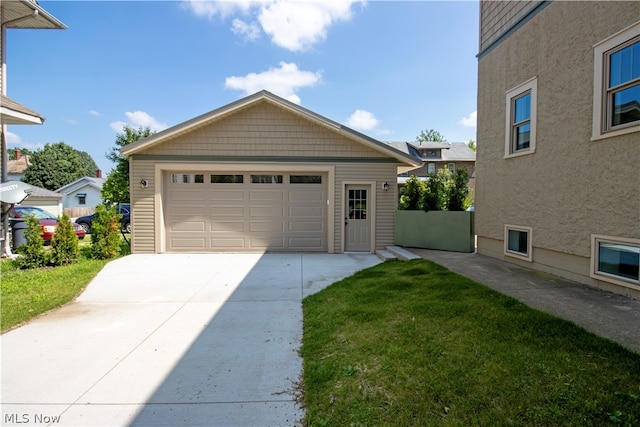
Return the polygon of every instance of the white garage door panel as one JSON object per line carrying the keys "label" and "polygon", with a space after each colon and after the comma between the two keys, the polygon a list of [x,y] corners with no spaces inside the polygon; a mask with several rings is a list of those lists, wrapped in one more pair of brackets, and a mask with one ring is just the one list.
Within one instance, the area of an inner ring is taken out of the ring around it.
{"label": "white garage door panel", "polygon": [[209,200],[219,202],[226,201],[242,201],[246,198],[244,192],[235,190],[224,190],[216,189],[209,193]]}
{"label": "white garage door panel", "polygon": [[211,217],[245,217],[245,206],[222,206],[212,205],[210,209],[211,213],[210,214]]}
{"label": "white garage door panel", "polygon": [[[248,251],[327,251],[327,176],[323,174],[321,184],[290,184],[289,175],[320,175],[311,173],[277,173],[283,176],[281,184],[251,182],[251,172],[229,173],[244,176],[243,183],[210,183],[212,172],[176,172],[180,179],[172,181],[170,172],[165,177],[164,207],[165,211],[167,252]],[[188,175],[189,179],[182,179]]]}
{"label": "white garage door panel", "polygon": [[210,231],[215,232],[220,234],[225,233],[232,233],[235,235],[238,233],[243,233],[245,230],[245,223],[234,219],[222,220],[216,219],[216,222],[210,222]]}

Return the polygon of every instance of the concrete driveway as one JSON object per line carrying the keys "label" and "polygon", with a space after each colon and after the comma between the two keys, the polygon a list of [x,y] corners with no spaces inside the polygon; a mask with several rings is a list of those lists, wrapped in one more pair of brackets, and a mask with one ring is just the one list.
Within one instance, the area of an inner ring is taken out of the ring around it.
{"label": "concrete driveway", "polygon": [[2,365],[1,400],[3,425],[125,426],[295,426],[305,413],[296,403],[296,385],[301,375],[302,361],[298,353],[302,336],[302,298],[360,270],[381,262],[375,255],[283,254],[167,254],[163,255],[132,255],[109,263],[76,301],[1,336]]}

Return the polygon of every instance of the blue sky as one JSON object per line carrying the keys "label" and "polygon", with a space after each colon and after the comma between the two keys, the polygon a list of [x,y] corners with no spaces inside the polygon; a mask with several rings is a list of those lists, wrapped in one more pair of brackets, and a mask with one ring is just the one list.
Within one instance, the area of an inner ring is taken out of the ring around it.
{"label": "blue sky", "polygon": [[123,125],[146,126],[159,131],[264,89],[297,103],[317,113],[382,141],[414,141],[421,130],[435,128],[450,141],[474,141],[477,81],[478,1],[444,1],[250,0],[214,2],[200,1],[42,1],[38,4],[69,27],[65,30],[7,30],[7,95],[47,117],[44,126],[9,126],[8,146],[35,149],[59,141],[89,153],[106,174],[115,166],[105,158]]}

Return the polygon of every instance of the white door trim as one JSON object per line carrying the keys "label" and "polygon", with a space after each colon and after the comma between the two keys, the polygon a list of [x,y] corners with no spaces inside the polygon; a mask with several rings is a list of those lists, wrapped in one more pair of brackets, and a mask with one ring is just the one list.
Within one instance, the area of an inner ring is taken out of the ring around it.
{"label": "white door trim", "polygon": [[344,219],[347,215],[345,200],[346,200],[346,187],[349,185],[353,185],[368,186],[370,213],[371,222],[370,239],[370,253],[375,253],[376,243],[376,236],[375,232],[376,226],[376,180],[366,181],[361,181],[355,180],[353,181],[342,181],[341,188],[341,217],[340,225],[341,234],[340,252],[345,253],[346,227]]}
{"label": "white door trim", "polygon": [[154,207],[156,214],[154,219],[155,239],[155,253],[166,253],[165,215],[163,209],[164,182],[163,177],[165,172],[174,171],[226,171],[249,172],[255,171],[312,172],[319,172],[326,173],[328,178],[327,221],[327,247],[328,253],[334,253],[335,209],[335,166],[324,163],[307,163],[303,164],[295,163],[216,163],[194,162],[184,163],[177,162],[173,163],[155,163],[155,180]]}

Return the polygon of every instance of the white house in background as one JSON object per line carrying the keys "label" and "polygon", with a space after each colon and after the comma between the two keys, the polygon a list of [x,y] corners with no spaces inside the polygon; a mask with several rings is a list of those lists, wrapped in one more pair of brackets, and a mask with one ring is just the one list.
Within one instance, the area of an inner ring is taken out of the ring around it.
{"label": "white house in background", "polygon": [[82,177],[54,191],[63,197],[62,204],[64,209],[83,208],[94,208],[102,202],[101,193],[102,188],[105,181],[100,170],[98,170],[95,177]]}
{"label": "white house in background", "polygon": [[64,197],[58,193],[39,187],[28,184],[31,188],[31,192],[27,199],[22,202],[21,205],[38,207],[50,213],[56,217],[60,216],[63,211],[62,198]]}

